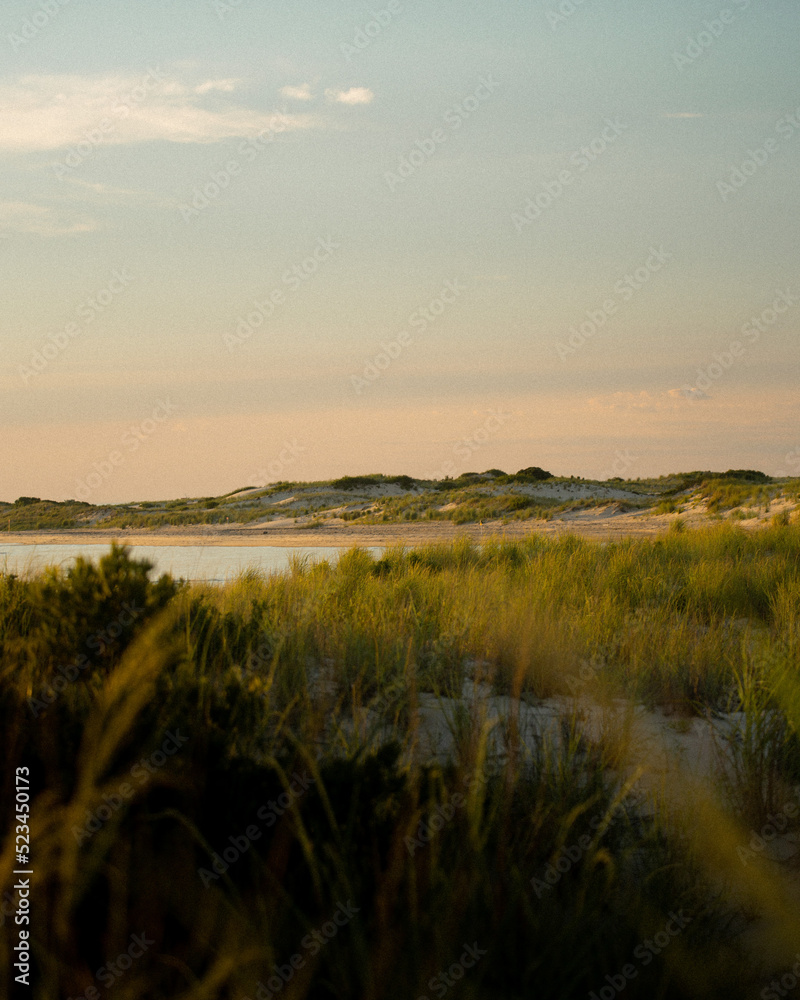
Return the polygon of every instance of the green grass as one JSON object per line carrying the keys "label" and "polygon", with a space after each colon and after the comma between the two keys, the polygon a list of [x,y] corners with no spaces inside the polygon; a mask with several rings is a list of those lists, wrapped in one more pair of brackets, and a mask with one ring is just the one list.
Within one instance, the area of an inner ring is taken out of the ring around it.
{"label": "green grass", "polygon": [[[436,494],[424,493],[420,495],[389,497],[376,502],[376,510],[348,513],[346,520],[359,520],[363,523],[395,523],[410,520],[449,520],[457,524],[463,524],[500,519],[527,519],[531,517],[549,519],[556,512],[572,509],[575,505],[573,501],[563,502],[511,492],[495,495],[485,486],[473,484],[465,487],[452,486],[447,491]],[[439,509],[452,504],[456,505],[447,511]]]}
{"label": "green grass", "polygon": [[762,485],[731,483],[721,479],[711,479],[704,483],[699,492],[702,499],[706,500],[707,508],[710,512],[716,512],[744,506],[763,506],[768,508],[769,502],[782,492],[780,487],[771,487]]}
{"label": "green grass", "polygon": [[[33,786],[34,944],[38,997],[83,996],[99,966],[124,951],[133,932],[157,942],[113,987],[116,997],[256,998],[259,983],[300,954],[305,963],[278,992],[287,997],[414,997],[438,995],[430,980],[457,963],[466,942],[487,952],[451,992],[466,997],[586,997],[604,987],[681,908],[690,919],[687,928],[629,981],[624,997],[751,997],[794,962],[800,919],[764,858],[741,863],[737,852],[800,778],[798,667],[800,628],[800,526],[780,523],[752,532],[722,522],[713,528],[599,545],[570,537],[390,548],[378,560],[355,548],[333,565],[296,560],[284,574],[247,573],[226,586],[176,584],[116,547],[99,562],[25,578],[0,576],[0,733],[5,761],[2,830],[12,830],[13,766],[30,766]],[[511,721],[501,734],[505,753],[497,758],[479,710],[458,714],[452,762],[438,763],[415,752],[419,705],[426,696],[459,695],[466,676],[529,702],[578,690],[602,703],[618,696],[700,713],[739,709],[745,721],[729,737],[735,766],[726,785],[661,800],[644,810],[645,787],[625,769],[636,758],[622,731],[587,740],[567,707],[557,737],[526,745]],[[313,956],[303,940],[349,902],[356,914]],[[215,873],[212,861],[255,823],[259,835],[227,869]],[[140,762],[156,760],[168,732],[188,737],[182,748],[146,772]],[[0,852],[0,892],[14,882],[11,838]],[[12,934],[0,943],[0,976],[8,978]],[[267,823],[258,812],[285,792],[285,806]],[[737,933],[758,915],[750,955]],[[80,833],[103,806],[110,814],[90,837]],[[311,780],[303,794],[288,794],[294,774]],[[579,845],[579,856],[563,873],[555,868]]]}

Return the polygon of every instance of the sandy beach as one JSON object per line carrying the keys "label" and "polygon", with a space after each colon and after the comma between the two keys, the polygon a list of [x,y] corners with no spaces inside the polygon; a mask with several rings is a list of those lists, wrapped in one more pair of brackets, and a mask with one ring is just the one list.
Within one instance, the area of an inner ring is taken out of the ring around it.
{"label": "sandy beach", "polygon": [[147,531],[139,529],[95,529],[7,532],[0,533],[0,543],[39,545],[51,544],[108,545],[114,540],[131,545],[194,546],[281,546],[285,547],[332,546],[336,547],[405,545],[412,546],[464,537],[479,541],[493,537],[522,538],[535,534],[554,536],[573,534],[598,540],[608,540],[629,537],[652,537],[667,529],[674,515],[654,515],[647,512],[623,513],[607,508],[581,512],[548,521],[532,520],[504,524],[498,520],[475,524],[457,525],[450,521],[435,521],[387,524],[357,525],[338,519],[331,519],[319,527],[304,528],[289,521],[250,525],[168,526]]}

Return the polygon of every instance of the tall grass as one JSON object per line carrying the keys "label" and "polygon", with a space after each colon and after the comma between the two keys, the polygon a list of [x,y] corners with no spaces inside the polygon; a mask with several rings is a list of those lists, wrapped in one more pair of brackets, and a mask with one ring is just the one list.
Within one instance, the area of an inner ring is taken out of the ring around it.
{"label": "tall grass", "polygon": [[[116,547],[98,563],[24,579],[0,576],[0,708],[5,761],[1,829],[11,832],[14,765],[29,765],[36,794],[33,811],[35,997],[83,996],[106,962],[125,952],[134,932],[155,942],[112,986],[118,998],[411,997],[438,995],[453,967],[452,996],[586,998],[633,961],[626,997],[756,997],[767,973],[791,966],[799,916],[764,856],[741,862],[736,850],[797,779],[800,528],[786,524],[746,533],[723,523],[711,530],[599,545],[571,537],[388,549],[380,559],[352,549],[334,565],[296,560],[284,574],[247,573],[225,587],[177,585]],[[578,693],[610,705],[621,696],[700,715],[732,709],[743,713],[739,736],[731,734],[727,794],[687,783],[655,793],[625,729],[608,727],[595,741],[582,734],[576,701],[557,729],[531,744],[516,727],[520,707],[505,720],[500,753],[479,697],[457,711],[452,757],[438,762],[420,752],[423,707],[460,695],[467,679],[525,703]],[[645,963],[634,955],[681,910],[689,919],[685,929]],[[0,856],[0,892],[13,885],[13,838],[6,836]],[[11,982],[11,934],[0,947],[0,977]],[[468,972],[458,965],[465,943],[486,952]],[[336,929],[316,951],[302,942],[325,926]],[[329,922],[341,903],[351,915],[341,927]],[[259,834],[232,852],[250,826]],[[755,948],[739,933],[749,920]],[[213,865],[227,848],[234,861]],[[162,748],[178,734],[173,754]]]}

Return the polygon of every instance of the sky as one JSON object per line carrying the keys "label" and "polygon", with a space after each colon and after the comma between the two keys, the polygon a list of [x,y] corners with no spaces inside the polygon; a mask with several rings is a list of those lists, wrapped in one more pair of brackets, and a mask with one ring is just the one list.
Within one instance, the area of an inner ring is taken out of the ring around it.
{"label": "sky", "polygon": [[22,495],[103,503],[220,494],[249,485],[379,472],[427,477],[538,465],[557,475],[644,477],[700,469],[757,468],[773,475],[800,474],[797,234],[800,230],[800,7],[795,0],[672,0],[668,5],[612,0],[435,0],[269,4],[255,0],[43,0],[0,7],[0,500]]}

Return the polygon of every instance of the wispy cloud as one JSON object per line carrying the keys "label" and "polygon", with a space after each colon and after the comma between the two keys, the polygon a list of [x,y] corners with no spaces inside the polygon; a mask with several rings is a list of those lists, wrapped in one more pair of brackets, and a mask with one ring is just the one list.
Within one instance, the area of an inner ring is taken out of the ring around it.
{"label": "wispy cloud", "polygon": [[[84,198],[88,196],[94,196],[106,202],[114,199],[125,200],[133,198],[152,201],[159,199],[149,191],[129,188],[123,188],[99,182],[90,182],[77,177],[65,177],[65,185],[73,186],[79,189],[79,197]],[[172,202],[161,202],[172,206]]]}
{"label": "wispy cloud", "polygon": [[587,403],[592,411],[605,413],[620,412],[653,412],[674,411],[682,406],[683,400],[704,400],[712,398],[699,389],[689,388],[677,388],[654,393],[644,390],[637,393],[620,391],[590,398]]}
{"label": "wispy cloud", "polygon": [[[74,75],[47,75],[27,76],[11,83],[0,84],[0,151],[22,152],[64,149],[82,142],[93,142],[92,136],[105,143],[118,144],[164,141],[184,143],[207,143],[255,134],[273,124],[276,112],[258,110],[235,103],[230,98],[240,84],[236,79],[210,79],[192,83],[149,70],[146,75],[86,77]],[[281,115],[282,131],[320,127],[324,122],[309,115]]]}
{"label": "wispy cloud", "polygon": [[314,96],[311,90],[311,84],[306,83],[297,86],[287,85],[281,88],[279,92],[282,96],[288,99],[304,101],[308,101],[312,100]]}
{"label": "wispy cloud", "polygon": [[683,388],[669,390],[668,395],[673,398],[680,398],[692,400],[705,400],[713,398],[705,392],[695,387],[685,387]]}
{"label": "wispy cloud", "polygon": [[616,411],[645,410],[655,410],[659,399],[647,391],[643,390],[639,393],[619,391],[601,396],[592,397],[588,401],[589,407],[594,410],[603,412]]}
{"label": "wispy cloud", "polygon": [[328,100],[332,102],[353,105],[366,104],[371,103],[374,98],[374,93],[369,88],[363,87],[353,87],[346,91],[330,89],[325,89],[325,95]]}
{"label": "wispy cloud", "polygon": [[0,204],[0,238],[16,234],[30,234],[48,237],[95,231],[99,226],[97,220],[84,216],[78,216],[47,206],[37,205],[25,202],[3,201]]}
{"label": "wispy cloud", "polygon": [[229,93],[234,91],[241,83],[239,79],[228,78],[230,79],[208,80],[194,87],[194,93],[199,95],[215,91]]}

